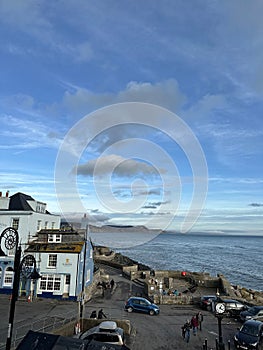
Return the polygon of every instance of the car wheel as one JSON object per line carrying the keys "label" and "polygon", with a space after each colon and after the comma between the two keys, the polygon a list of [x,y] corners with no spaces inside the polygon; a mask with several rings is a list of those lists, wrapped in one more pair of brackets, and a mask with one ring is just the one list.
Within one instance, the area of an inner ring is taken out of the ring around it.
{"label": "car wheel", "polygon": [[152,317],[155,313],[154,310],[150,310],[149,313]]}
{"label": "car wheel", "polygon": [[127,311],[130,313],[134,310],[133,309],[132,307],[128,307]]}
{"label": "car wheel", "polygon": [[212,309],[211,305],[208,305],[207,307],[207,311],[211,311]]}

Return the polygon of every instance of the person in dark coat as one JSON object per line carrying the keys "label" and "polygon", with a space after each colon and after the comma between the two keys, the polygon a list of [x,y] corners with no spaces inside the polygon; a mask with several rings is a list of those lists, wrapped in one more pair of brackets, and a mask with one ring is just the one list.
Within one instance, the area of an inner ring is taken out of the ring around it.
{"label": "person in dark coat", "polygon": [[100,309],[98,313],[98,319],[102,319],[103,317],[106,318],[107,318],[103,311],[103,309]]}
{"label": "person in dark coat", "polygon": [[199,311],[196,316],[196,317],[198,321],[199,330],[201,331],[202,329],[203,315],[201,311]]}
{"label": "person in dark coat", "polygon": [[97,314],[96,310],[93,310],[90,316],[90,318],[95,318],[96,319],[97,318]]}
{"label": "person in dark coat", "polygon": [[182,327],[182,335],[184,339],[185,339],[187,343],[189,343],[190,337],[190,331],[192,327],[190,320],[187,320],[185,324]]}

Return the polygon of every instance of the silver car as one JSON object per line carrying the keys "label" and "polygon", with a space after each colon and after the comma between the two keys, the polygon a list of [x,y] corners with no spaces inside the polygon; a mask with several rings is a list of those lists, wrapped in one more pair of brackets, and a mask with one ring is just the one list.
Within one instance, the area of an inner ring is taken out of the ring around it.
{"label": "silver car", "polygon": [[242,322],[246,321],[250,319],[257,320],[263,322],[263,306],[254,306],[247,309],[248,310],[242,311],[240,314],[240,318]]}
{"label": "silver car", "polygon": [[104,321],[99,324],[99,325],[88,330],[84,332],[79,335],[79,338],[85,340],[92,340],[109,344],[122,345],[124,345],[124,332],[122,328],[117,327],[117,326],[116,322],[112,321]]}

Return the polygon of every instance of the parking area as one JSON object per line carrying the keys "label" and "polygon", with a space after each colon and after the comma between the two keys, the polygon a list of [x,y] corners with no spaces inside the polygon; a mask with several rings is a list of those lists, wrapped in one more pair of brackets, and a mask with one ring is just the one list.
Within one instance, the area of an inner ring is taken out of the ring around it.
{"label": "parking area", "polygon": [[[108,319],[126,319],[130,320],[132,330],[130,336],[126,338],[126,344],[131,350],[168,349],[203,349],[204,340],[207,339],[208,349],[215,349],[215,342],[218,337],[218,322],[216,317],[209,311],[203,311],[204,319],[202,326],[202,331],[198,331],[196,337],[191,333],[190,340],[188,344],[183,339],[181,333],[181,326],[201,309],[197,306],[193,305],[161,305],[160,310],[160,315],[156,316],[151,316],[138,313],[129,313],[124,310],[124,305],[129,296],[134,295],[136,296],[144,294],[140,286],[123,277],[117,269],[105,268],[110,277],[113,278],[116,284],[116,288],[113,293],[107,289],[103,296],[98,296],[85,304],[84,313],[84,318],[89,318],[92,311],[102,309]],[[45,328],[49,323],[49,328],[57,322],[64,322],[72,317],[77,317],[79,310],[79,305],[75,302],[71,302],[39,299],[30,303],[21,300],[17,302],[15,318],[14,337],[18,329],[23,329],[24,333],[33,325],[38,325],[40,332],[44,322]],[[0,349],[4,349],[4,347],[7,331],[9,304],[8,296],[0,295],[0,312],[2,316],[0,326]],[[222,323],[222,330],[224,342],[226,346],[226,350],[228,349],[227,342],[231,340],[230,349],[234,349],[233,341],[233,337],[237,329],[240,325],[240,322],[232,318],[223,318]],[[48,327],[44,330],[48,333]]]}

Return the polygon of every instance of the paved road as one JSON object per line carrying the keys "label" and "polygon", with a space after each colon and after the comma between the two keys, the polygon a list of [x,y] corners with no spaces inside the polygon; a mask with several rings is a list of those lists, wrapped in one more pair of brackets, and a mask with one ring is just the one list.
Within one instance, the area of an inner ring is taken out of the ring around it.
{"label": "paved road", "polygon": [[[204,320],[202,329],[195,337],[192,333],[188,344],[184,341],[181,335],[181,326],[185,323],[186,319],[190,318],[200,310],[199,307],[191,306],[160,305],[161,313],[157,316],[152,316],[135,313],[127,313],[124,309],[124,304],[130,294],[135,295],[141,295],[143,292],[140,287],[121,276],[118,271],[107,267],[106,270],[117,283],[117,287],[113,295],[108,291],[103,298],[95,299],[86,304],[85,315],[88,316],[92,310],[102,308],[109,318],[126,319],[130,320],[132,327],[132,333],[127,341],[127,345],[133,350],[146,350],[151,349],[162,350],[203,349],[204,340],[207,339],[208,345],[208,349],[215,349],[215,341],[218,336],[218,324],[217,319],[212,313],[204,311]],[[233,336],[240,325],[238,321],[226,317],[222,322],[223,337],[226,350],[228,349],[228,340],[231,340],[231,349],[234,349],[233,340]]]}
{"label": "paved road", "polygon": [[[215,349],[215,340],[218,336],[218,327],[217,320],[214,315],[208,312],[204,312],[203,330],[198,332],[197,337],[192,335],[188,344],[183,341],[181,334],[181,327],[184,322],[193,315],[200,311],[198,307],[190,306],[161,305],[161,314],[157,316],[152,316],[135,313],[127,313],[124,309],[125,302],[130,295],[143,295],[141,287],[123,277],[118,270],[106,267],[104,272],[108,274],[115,280],[117,286],[113,294],[108,289],[103,297],[97,297],[86,303],[84,311],[84,316],[89,317],[91,312],[103,308],[108,318],[117,319],[129,319],[132,326],[132,332],[131,336],[127,338],[127,345],[133,350],[147,350],[153,349],[157,350],[184,349],[202,349],[206,337],[208,344],[208,349]],[[39,330],[50,331],[53,325],[59,326],[63,322],[74,317],[78,314],[78,303],[72,302],[62,302],[42,299],[31,303],[24,301],[18,301],[16,304],[15,325],[13,334],[15,339],[24,334],[30,329]],[[7,296],[0,295],[0,313],[1,317],[0,326],[0,350],[4,349],[7,330],[9,306],[9,301]],[[222,323],[223,337],[226,345],[229,338],[231,341],[231,349],[234,349],[232,340],[237,327],[240,326],[239,322],[225,318]]]}

